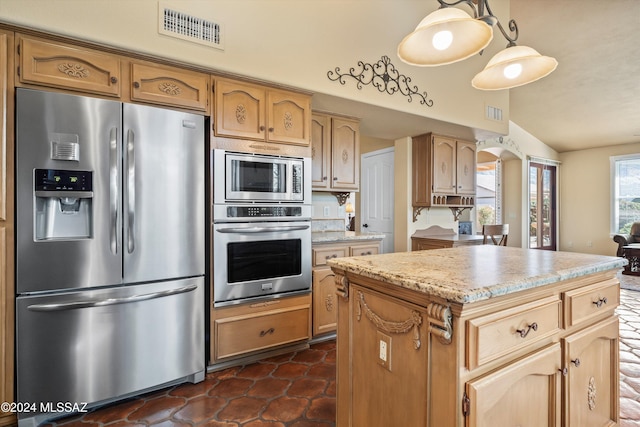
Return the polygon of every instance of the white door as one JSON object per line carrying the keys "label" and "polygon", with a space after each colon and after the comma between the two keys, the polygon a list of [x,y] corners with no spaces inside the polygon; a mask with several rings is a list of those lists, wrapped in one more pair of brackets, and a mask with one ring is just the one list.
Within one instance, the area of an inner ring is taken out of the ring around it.
{"label": "white door", "polygon": [[394,252],[394,192],[394,147],[363,154],[361,161],[361,207],[360,211],[362,216],[360,223],[362,232],[373,232],[386,235],[383,241],[383,253],[389,253]]}

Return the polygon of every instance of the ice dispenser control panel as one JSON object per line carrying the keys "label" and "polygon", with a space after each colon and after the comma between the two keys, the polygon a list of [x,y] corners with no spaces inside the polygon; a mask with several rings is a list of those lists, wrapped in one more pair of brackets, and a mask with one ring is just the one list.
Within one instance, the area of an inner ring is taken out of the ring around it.
{"label": "ice dispenser control panel", "polygon": [[75,171],[63,170],[41,169],[35,169],[35,191],[92,191],[92,172],[88,171]]}
{"label": "ice dispenser control panel", "polygon": [[34,237],[36,241],[65,240],[71,240],[92,238],[93,210],[92,171],[57,170],[51,169],[34,169],[34,193],[35,197],[34,210]]}

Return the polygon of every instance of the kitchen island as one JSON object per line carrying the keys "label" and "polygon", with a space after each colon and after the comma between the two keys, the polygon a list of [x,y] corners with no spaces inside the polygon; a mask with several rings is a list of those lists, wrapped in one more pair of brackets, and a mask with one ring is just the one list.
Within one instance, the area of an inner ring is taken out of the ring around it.
{"label": "kitchen island", "polygon": [[627,262],[622,258],[483,245],[424,251],[332,259],[327,262],[334,272],[338,302],[337,359],[337,427],[427,426],[431,427],[516,426],[614,426],[619,421],[618,322],[615,310],[619,303],[619,283],[615,274]]}

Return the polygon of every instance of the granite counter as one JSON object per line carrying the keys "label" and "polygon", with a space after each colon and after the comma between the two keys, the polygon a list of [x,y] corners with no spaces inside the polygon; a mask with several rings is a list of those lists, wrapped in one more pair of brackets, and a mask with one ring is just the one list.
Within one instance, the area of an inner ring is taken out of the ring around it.
{"label": "granite counter", "polygon": [[351,231],[320,231],[316,232],[312,232],[312,244],[321,243],[330,243],[362,241],[373,240],[380,240],[384,238],[384,234],[371,233]]}
{"label": "granite counter", "polygon": [[529,289],[597,272],[621,268],[627,263],[624,258],[568,252],[557,252],[486,245],[481,245],[413,252],[384,254],[365,257],[339,258],[328,261],[329,266],[405,288],[438,296],[453,302],[467,303],[479,301],[521,290]]}

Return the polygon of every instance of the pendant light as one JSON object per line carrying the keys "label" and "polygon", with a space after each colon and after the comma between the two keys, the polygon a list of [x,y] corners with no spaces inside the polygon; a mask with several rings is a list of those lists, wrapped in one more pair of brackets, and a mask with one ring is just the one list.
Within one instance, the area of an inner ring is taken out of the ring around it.
{"label": "pendant light", "polygon": [[[496,90],[512,88],[536,81],[550,74],[557,66],[557,61],[553,58],[541,55],[534,49],[524,46],[517,46],[515,42],[518,38],[518,28],[515,20],[509,20],[509,29],[515,36],[508,35],[490,8],[487,0],[459,0],[454,3],[448,3],[444,0],[437,0],[441,7],[425,17],[418,25],[415,30],[404,38],[398,46],[397,54],[402,61],[411,65],[428,67],[450,64],[467,58],[483,51],[493,39],[493,26],[497,27],[508,42],[507,48],[495,55],[483,70],[472,79],[472,87],[483,90]],[[461,10],[453,7],[461,3],[467,4],[473,10],[473,17]]]}
{"label": "pendant light", "polygon": [[463,60],[478,53],[490,43],[493,37],[493,30],[487,23],[473,18],[462,10],[454,8],[441,8],[428,15],[418,25],[415,30],[404,38],[399,45],[397,52],[400,59],[406,63],[418,66],[436,66],[448,64]]}
{"label": "pendant light", "polygon": [[496,90],[512,88],[533,82],[546,76],[556,69],[558,63],[556,59],[551,57],[541,55],[535,49],[525,46],[516,46],[508,47],[494,55],[483,70],[472,79],[472,86],[478,89],[485,90]]}

